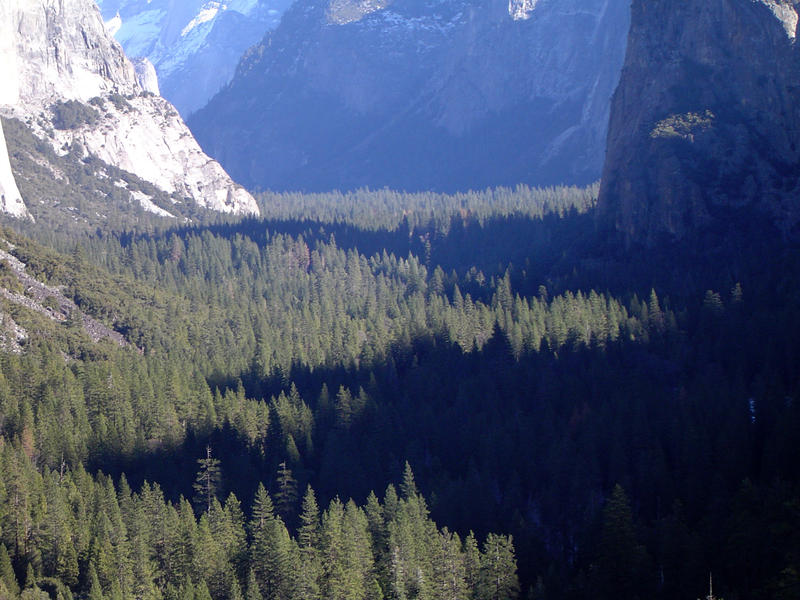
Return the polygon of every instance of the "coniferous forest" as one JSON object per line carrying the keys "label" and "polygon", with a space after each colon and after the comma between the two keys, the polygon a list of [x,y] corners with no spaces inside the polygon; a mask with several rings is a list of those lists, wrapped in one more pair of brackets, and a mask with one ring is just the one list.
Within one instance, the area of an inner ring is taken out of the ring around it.
{"label": "coniferous forest", "polygon": [[[362,191],[346,194],[261,194],[262,218],[199,217],[174,225],[107,212],[105,227],[96,227],[79,211],[38,213],[36,222],[8,222],[0,237],[0,307],[3,317],[0,380],[0,598],[219,600],[457,600],[695,598],[707,593],[709,572],[723,598],[797,598],[800,593],[800,264],[797,250],[775,236],[742,245],[721,232],[669,249],[621,248],[599,231],[594,216],[597,188],[519,188],[450,195]],[[47,286],[44,301],[35,300],[28,276]]]}

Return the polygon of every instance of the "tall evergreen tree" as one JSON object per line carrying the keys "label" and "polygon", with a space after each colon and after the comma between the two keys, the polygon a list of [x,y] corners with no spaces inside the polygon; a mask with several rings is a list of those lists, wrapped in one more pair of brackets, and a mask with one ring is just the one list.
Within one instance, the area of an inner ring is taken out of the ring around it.
{"label": "tall evergreen tree", "polygon": [[279,464],[276,482],[277,489],[275,495],[275,507],[278,513],[283,519],[288,521],[294,513],[298,495],[297,490],[297,483],[292,474],[292,470],[287,467],[285,460]]}
{"label": "tall evergreen tree", "polygon": [[482,600],[515,600],[519,594],[519,589],[513,543],[511,538],[490,533],[485,541],[481,561],[480,596]]}
{"label": "tall evergreen tree", "polygon": [[403,479],[400,488],[402,499],[407,500],[418,495],[418,491],[412,469],[408,461],[406,461],[404,466]]}
{"label": "tall evergreen tree", "polygon": [[254,569],[252,567],[249,571],[248,576],[246,589],[245,600],[263,600],[256,574]]}
{"label": "tall evergreen tree", "polygon": [[207,513],[211,511],[212,502],[215,498],[221,481],[221,476],[220,461],[212,457],[212,450],[210,445],[206,447],[206,454],[205,458],[198,459],[199,469],[197,473],[193,487],[195,492],[195,502]]}
{"label": "tall evergreen tree", "polygon": [[602,598],[633,598],[639,596],[643,591],[640,586],[646,561],[645,550],[638,542],[629,501],[624,490],[618,483],[614,488],[603,510],[602,528],[597,560],[597,586],[598,596]]}
{"label": "tall evergreen tree", "polygon": [[14,598],[20,591],[6,547],[4,544],[0,544],[0,581],[2,581],[8,593]]}

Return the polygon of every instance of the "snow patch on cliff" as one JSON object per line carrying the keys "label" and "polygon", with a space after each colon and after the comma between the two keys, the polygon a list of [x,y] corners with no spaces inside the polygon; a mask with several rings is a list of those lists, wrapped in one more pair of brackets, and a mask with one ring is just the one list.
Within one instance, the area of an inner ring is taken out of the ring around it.
{"label": "snow patch on cliff", "polygon": [[508,8],[508,12],[514,21],[524,20],[528,20],[531,16],[539,0],[509,0]]}
{"label": "snow patch on cliff", "polygon": [[220,10],[220,2],[210,2],[202,8],[200,12],[185,26],[181,32],[181,37],[185,37],[190,31],[199,25],[210,21],[214,19]]}
{"label": "snow patch on cliff", "polygon": [[120,29],[122,25],[122,20],[118,11],[115,16],[111,19],[105,22],[106,29],[109,35],[113,37],[117,34]]}

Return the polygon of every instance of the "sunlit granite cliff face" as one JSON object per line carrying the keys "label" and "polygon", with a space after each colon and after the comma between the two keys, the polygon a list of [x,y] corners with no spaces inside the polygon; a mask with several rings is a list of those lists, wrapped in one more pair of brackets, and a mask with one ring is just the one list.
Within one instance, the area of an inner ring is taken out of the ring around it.
{"label": "sunlit granite cliff face", "polygon": [[162,98],[144,90],[139,83],[141,77],[153,89],[152,75],[145,66],[139,75],[118,44],[108,35],[98,9],[92,0],[3,0],[0,8],[0,114],[20,118],[59,152],[64,152],[77,143],[82,151],[135,174],[174,195],[177,201],[188,201],[214,211],[257,213],[255,201],[244,189],[233,182],[218,163],[204,154],[172,106]]}
{"label": "sunlit granite cliff face", "polygon": [[25,217],[29,214],[20,194],[15,178],[11,169],[6,143],[2,126],[0,122],[0,212],[5,212],[17,217]]}
{"label": "sunlit granite cliff face", "polygon": [[407,190],[454,190],[521,183],[589,183],[599,178],[604,154],[610,99],[619,77],[629,20],[628,0],[318,0],[297,0],[285,14],[279,27],[246,55],[231,83],[204,108],[189,119],[190,126],[207,151],[245,184],[270,188],[316,190],[387,186]]}
{"label": "sunlit granite cliff face", "polygon": [[694,0],[678,3],[671,0],[634,0],[626,58],[622,75],[612,103],[607,151],[599,202],[600,225],[619,234],[625,242],[647,245],[690,238],[707,229],[718,229],[727,221],[761,217],[773,223],[785,236],[796,236],[800,219],[800,55],[796,40],[799,3],[788,0]]}

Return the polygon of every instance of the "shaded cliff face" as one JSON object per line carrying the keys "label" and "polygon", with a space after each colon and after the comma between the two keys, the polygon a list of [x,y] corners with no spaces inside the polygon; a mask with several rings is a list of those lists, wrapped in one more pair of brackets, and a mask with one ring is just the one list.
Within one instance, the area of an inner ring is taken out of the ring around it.
{"label": "shaded cliff face", "polygon": [[139,83],[136,70],[117,43],[108,35],[98,9],[92,0],[3,0],[0,9],[0,113],[27,121],[36,134],[62,153],[77,144],[81,151],[135,174],[175,196],[175,202],[187,201],[216,211],[253,213],[258,212],[254,199],[240,186],[236,185],[218,163],[205,155],[175,110],[167,101],[144,90]]}
{"label": "shaded cliff face", "polygon": [[449,191],[523,182],[542,184],[591,182],[597,180],[602,166],[609,103],[622,63],[629,16],[627,0],[404,0],[297,0],[284,15],[281,26],[243,59],[231,84],[188,121],[204,148],[244,184],[275,189],[321,190],[387,186],[407,190],[431,189]]}
{"label": "shaded cliff face", "polygon": [[797,235],[800,215],[800,53],[795,38],[798,22],[795,1],[706,0],[677,3],[671,0],[634,0],[627,53],[622,75],[612,103],[606,157],[598,207],[602,226],[618,231],[627,243],[655,244],[663,240],[687,240],[706,230],[730,229],[730,222],[762,216],[776,225],[784,235]]}

